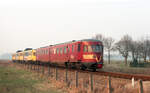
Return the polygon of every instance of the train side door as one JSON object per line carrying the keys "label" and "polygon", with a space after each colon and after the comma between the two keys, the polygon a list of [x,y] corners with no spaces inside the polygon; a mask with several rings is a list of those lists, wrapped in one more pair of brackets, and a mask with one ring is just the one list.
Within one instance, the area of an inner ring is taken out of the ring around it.
{"label": "train side door", "polygon": [[68,44],[67,47],[67,55],[66,62],[68,62],[69,61],[70,63],[71,57],[70,58],[71,52],[71,44]]}
{"label": "train side door", "polygon": [[68,50],[68,45],[65,45],[64,47],[63,45],[62,52],[63,50],[62,55],[62,60],[61,58],[62,62],[67,62],[68,60],[68,53],[69,55]]}
{"label": "train side door", "polygon": [[77,45],[77,54],[76,61],[79,62],[80,62],[82,58],[82,52],[83,54],[82,50],[83,52],[83,46],[81,42],[80,41]]}

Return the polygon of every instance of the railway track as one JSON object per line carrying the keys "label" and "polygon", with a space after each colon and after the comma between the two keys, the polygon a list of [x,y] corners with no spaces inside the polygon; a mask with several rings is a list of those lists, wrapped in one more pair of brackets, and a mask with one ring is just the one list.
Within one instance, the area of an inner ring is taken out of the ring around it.
{"label": "railway track", "polygon": [[146,81],[150,81],[150,75],[138,74],[129,74],[125,73],[113,72],[97,71],[95,72],[88,71],[78,70],[79,72],[84,73],[89,73],[94,75],[107,76],[113,77],[116,78],[131,79],[134,78],[134,80],[141,80]]}
{"label": "railway track", "polygon": [[[136,74],[130,74],[124,73],[112,72],[108,72],[102,71],[92,72],[87,70],[83,70],[71,69],[70,68],[67,70],[72,71],[77,71],[81,73],[87,73],[95,75],[106,76],[108,76],[116,78],[130,79],[134,78],[136,80],[150,81],[150,75]],[[64,70],[67,68],[63,67],[57,67],[60,69],[64,69]],[[45,70],[48,70],[48,66],[45,66]],[[41,68],[43,65],[40,65]],[[55,67],[53,66],[52,66],[53,68]]]}
{"label": "railway track", "polygon": [[150,76],[146,75],[138,74],[128,74],[124,73],[112,72],[108,72],[100,71],[98,72],[93,72],[94,74],[99,75],[109,76],[117,78],[131,79],[134,78],[136,80],[150,81]]}

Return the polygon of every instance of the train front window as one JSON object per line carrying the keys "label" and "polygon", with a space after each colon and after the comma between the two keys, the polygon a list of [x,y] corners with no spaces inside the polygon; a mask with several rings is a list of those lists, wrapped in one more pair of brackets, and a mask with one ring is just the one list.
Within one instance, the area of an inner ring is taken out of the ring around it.
{"label": "train front window", "polygon": [[87,45],[89,46],[85,45],[84,48],[84,52],[102,52],[102,46],[100,45]]}
{"label": "train front window", "polygon": [[84,45],[84,52],[88,52],[88,46],[86,45]]}
{"label": "train front window", "polygon": [[92,45],[92,48],[93,52],[102,52],[102,46],[98,45]]}

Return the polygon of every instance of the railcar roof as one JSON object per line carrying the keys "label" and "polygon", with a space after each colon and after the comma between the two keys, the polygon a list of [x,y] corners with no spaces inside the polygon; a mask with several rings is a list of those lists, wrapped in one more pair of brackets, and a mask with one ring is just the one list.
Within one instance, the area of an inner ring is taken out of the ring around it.
{"label": "railcar roof", "polygon": [[77,41],[89,41],[98,42],[102,42],[100,40],[94,39],[84,39],[80,40]]}
{"label": "railcar roof", "polygon": [[27,48],[23,51],[34,50],[31,48]]}
{"label": "railcar roof", "polygon": [[18,51],[15,52],[17,53],[22,52],[22,50],[18,50]]}
{"label": "railcar roof", "polygon": [[61,43],[53,45],[53,46],[58,45],[71,43],[78,42],[88,41],[95,42],[102,42],[100,40],[92,39],[83,39],[81,40],[76,40],[78,41],[74,40],[68,42],[62,43]]}

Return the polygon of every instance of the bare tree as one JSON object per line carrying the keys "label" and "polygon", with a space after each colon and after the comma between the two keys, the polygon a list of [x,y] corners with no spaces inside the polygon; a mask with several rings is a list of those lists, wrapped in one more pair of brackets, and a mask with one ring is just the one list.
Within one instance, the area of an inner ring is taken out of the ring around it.
{"label": "bare tree", "polygon": [[105,37],[101,34],[98,34],[94,37],[92,38],[99,40],[103,42],[105,41]]}
{"label": "bare tree", "polygon": [[129,35],[125,35],[121,38],[122,39],[115,44],[116,46],[116,48],[119,52],[125,59],[125,64],[127,64],[127,60],[129,55],[129,51],[132,50],[130,48],[132,39]]}
{"label": "bare tree", "polygon": [[147,55],[149,59],[150,62],[150,39],[149,41],[148,47],[148,51]]}
{"label": "bare tree", "polygon": [[108,62],[110,65],[110,53],[112,49],[113,51],[113,44],[115,40],[111,37],[107,37],[109,38],[105,38],[104,43],[105,49],[108,53]]}
{"label": "bare tree", "polygon": [[141,39],[140,48],[140,53],[144,60],[145,63],[147,60],[148,54],[149,56],[149,50],[150,42],[147,38],[147,40]]}
{"label": "bare tree", "polygon": [[139,42],[135,41],[131,41],[130,50],[132,56],[132,60],[139,58],[138,57],[139,51],[138,47],[139,49]]}

